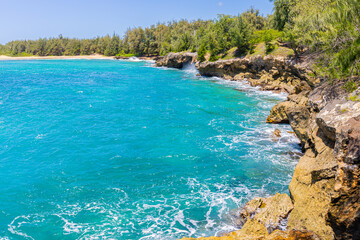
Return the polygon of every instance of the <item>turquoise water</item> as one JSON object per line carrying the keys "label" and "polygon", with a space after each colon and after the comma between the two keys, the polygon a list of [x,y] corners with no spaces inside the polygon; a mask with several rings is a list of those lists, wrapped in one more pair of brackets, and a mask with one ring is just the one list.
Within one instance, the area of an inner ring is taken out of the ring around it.
{"label": "turquoise water", "polygon": [[[225,81],[220,79],[197,77],[192,67],[184,71],[151,67],[151,63],[105,60],[33,60],[29,61],[0,61],[0,239],[174,239],[186,236],[208,236],[234,230],[232,210],[239,207],[252,197],[265,196],[279,192],[286,192],[298,157],[299,149],[297,139],[286,131],[291,129],[286,125],[266,125],[265,120],[272,106],[282,100],[283,96],[258,91],[242,83]],[[283,133],[281,139],[274,139],[271,134],[278,127]]]}

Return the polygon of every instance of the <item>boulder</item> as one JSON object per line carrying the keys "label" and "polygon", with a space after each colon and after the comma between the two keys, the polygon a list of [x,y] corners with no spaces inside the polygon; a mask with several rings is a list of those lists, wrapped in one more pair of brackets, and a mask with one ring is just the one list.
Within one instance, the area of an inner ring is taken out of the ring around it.
{"label": "boulder", "polygon": [[278,193],[272,197],[266,198],[256,198],[246,204],[242,210],[239,215],[239,219],[238,223],[241,225],[248,222],[250,219],[255,220],[267,227],[268,231],[271,232],[277,229],[284,228],[281,225],[286,219],[289,214],[293,208],[292,202],[290,198],[287,194],[282,194]]}
{"label": "boulder", "polygon": [[277,123],[275,124],[282,123],[289,123],[288,114],[287,116],[288,108],[293,105],[292,104],[290,101],[284,101],[286,102],[281,102],[275,105],[272,109],[269,116],[267,118],[266,122],[269,123]]}

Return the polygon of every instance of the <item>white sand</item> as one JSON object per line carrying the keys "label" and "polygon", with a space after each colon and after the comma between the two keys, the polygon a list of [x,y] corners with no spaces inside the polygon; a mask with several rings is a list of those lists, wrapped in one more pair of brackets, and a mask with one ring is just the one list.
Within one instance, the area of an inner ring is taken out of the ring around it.
{"label": "white sand", "polygon": [[0,60],[23,60],[42,59],[114,59],[114,57],[109,57],[98,54],[94,54],[92,55],[88,55],[70,56],[38,56],[20,57],[9,57],[11,56],[0,55]]}

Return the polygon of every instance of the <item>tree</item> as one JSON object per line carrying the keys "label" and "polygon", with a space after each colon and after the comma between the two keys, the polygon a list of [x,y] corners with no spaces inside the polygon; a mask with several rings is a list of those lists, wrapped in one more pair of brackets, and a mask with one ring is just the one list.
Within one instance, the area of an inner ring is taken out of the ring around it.
{"label": "tree", "polygon": [[240,16],[235,19],[231,32],[232,46],[234,46],[238,48],[238,53],[240,54],[245,53],[249,49],[250,45],[251,32],[243,17],[244,16]]}
{"label": "tree", "polygon": [[288,23],[289,19],[290,7],[290,0],[275,0],[274,3],[274,4],[273,25],[276,30],[283,31],[285,27],[286,23]]}

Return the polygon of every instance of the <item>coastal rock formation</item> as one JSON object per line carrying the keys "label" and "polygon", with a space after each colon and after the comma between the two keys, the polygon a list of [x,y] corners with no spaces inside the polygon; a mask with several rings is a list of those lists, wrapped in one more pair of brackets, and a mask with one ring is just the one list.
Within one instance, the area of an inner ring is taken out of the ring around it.
{"label": "coastal rock formation", "polygon": [[[334,83],[324,82],[317,85],[319,79],[310,77],[310,71],[283,59],[271,57],[255,57],[198,63],[196,65],[201,75],[222,77],[231,80],[239,80],[246,79],[253,86],[260,86],[262,90],[284,91],[289,94],[287,100],[274,106],[267,119],[267,123],[289,123],[300,140],[304,154],[300,159],[296,167],[289,187],[290,197],[285,194],[278,194],[269,198],[257,198],[247,203],[239,213],[238,225],[242,229],[219,237],[199,238],[204,240],[253,239],[351,239],[360,240],[360,88],[351,93],[345,91],[342,87],[345,83],[339,81]],[[185,62],[194,61],[184,58],[174,57]],[[170,62],[168,66],[177,65]]]}
{"label": "coastal rock formation", "polygon": [[279,119],[287,118],[303,145],[304,154],[300,159],[295,169],[293,177],[289,186],[290,198],[285,194],[278,194],[269,198],[256,198],[246,204],[239,214],[238,226],[243,226],[240,230],[221,237],[203,238],[204,239],[300,239],[360,239],[360,102],[351,100],[353,95],[360,93],[360,89],[351,94],[342,89],[343,83],[332,84],[325,82],[311,92],[306,88],[294,95],[290,95],[285,102],[272,110],[271,119],[277,118],[273,116],[283,116]]}
{"label": "coastal rock formation", "polygon": [[197,63],[196,66],[202,76],[216,76],[231,80],[241,80],[245,79],[253,86],[259,86],[262,90],[279,91],[283,91],[290,94],[295,92],[295,86],[299,85],[301,82],[306,81],[308,86],[314,86],[319,80],[309,76],[311,71],[305,68],[295,65],[285,58],[281,57],[275,57],[269,56],[265,57],[259,56],[248,58],[241,58],[226,60],[219,60],[215,62],[205,62]]}
{"label": "coastal rock formation", "polygon": [[240,212],[238,221],[239,225],[244,225],[250,220],[254,220],[260,223],[265,226],[270,233],[277,229],[283,229],[283,224],[286,219],[293,208],[292,202],[290,198],[287,194],[283,194],[277,193],[276,195],[268,198],[256,198],[247,203],[241,212]]}
{"label": "coastal rock formation", "polygon": [[[360,93],[359,89],[350,94],[341,89],[341,82],[335,85],[324,87],[317,90],[325,93],[322,101],[318,98],[316,104],[320,111],[316,118],[317,123],[327,137],[334,145],[334,154],[337,164],[337,171],[335,177],[335,185],[331,200],[327,217],[327,221],[335,232],[336,239],[360,239],[360,102],[352,98]],[[326,90],[331,88],[331,92]]]}
{"label": "coastal rock formation", "polygon": [[289,123],[300,140],[303,146],[305,145],[308,139],[308,132],[307,130],[309,125],[310,115],[311,114],[308,97],[310,93],[311,89],[307,82],[303,81],[294,87],[295,90],[294,94],[288,96],[287,100],[279,103],[273,107],[266,121],[269,123]]}
{"label": "coastal rock formation", "polygon": [[289,188],[294,207],[288,218],[288,229],[311,230],[321,239],[360,239],[360,180],[359,168],[360,160],[360,102],[350,100],[352,95],[357,94],[357,90],[351,94],[342,89],[343,83],[339,82],[335,84],[325,83],[315,89],[308,95],[307,91],[303,91],[294,96],[289,96],[287,101],[279,106],[275,106],[268,119],[274,119],[279,115],[287,116],[290,124],[303,144],[305,154],[300,159],[297,165]]}
{"label": "coastal rock formation", "polygon": [[197,53],[185,52],[181,52],[183,53],[170,53],[165,56],[161,57],[156,60],[156,62],[155,66],[160,67],[162,66],[167,67],[176,68],[180,69],[184,67],[184,65],[195,62],[197,58]]}
{"label": "coastal rock formation", "polygon": [[289,112],[288,110],[291,105],[292,104],[288,101],[283,101],[285,102],[281,102],[275,105],[271,111],[270,114],[267,118],[266,122],[269,123],[289,123],[288,112]]}
{"label": "coastal rock formation", "polygon": [[307,85],[312,87],[319,82],[319,79],[310,77],[312,72],[308,69],[299,65],[293,64],[288,58],[268,56],[257,56],[224,60],[220,60],[213,62],[196,62],[197,55],[196,53],[185,52],[181,53],[170,53],[163,57],[157,58],[155,66],[162,66],[181,69],[186,64],[195,62],[200,75],[205,76],[212,76],[221,77],[230,80],[247,80],[252,86],[271,91],[284,92],[291,94],[298,91],[295,87],[305,81]]}

